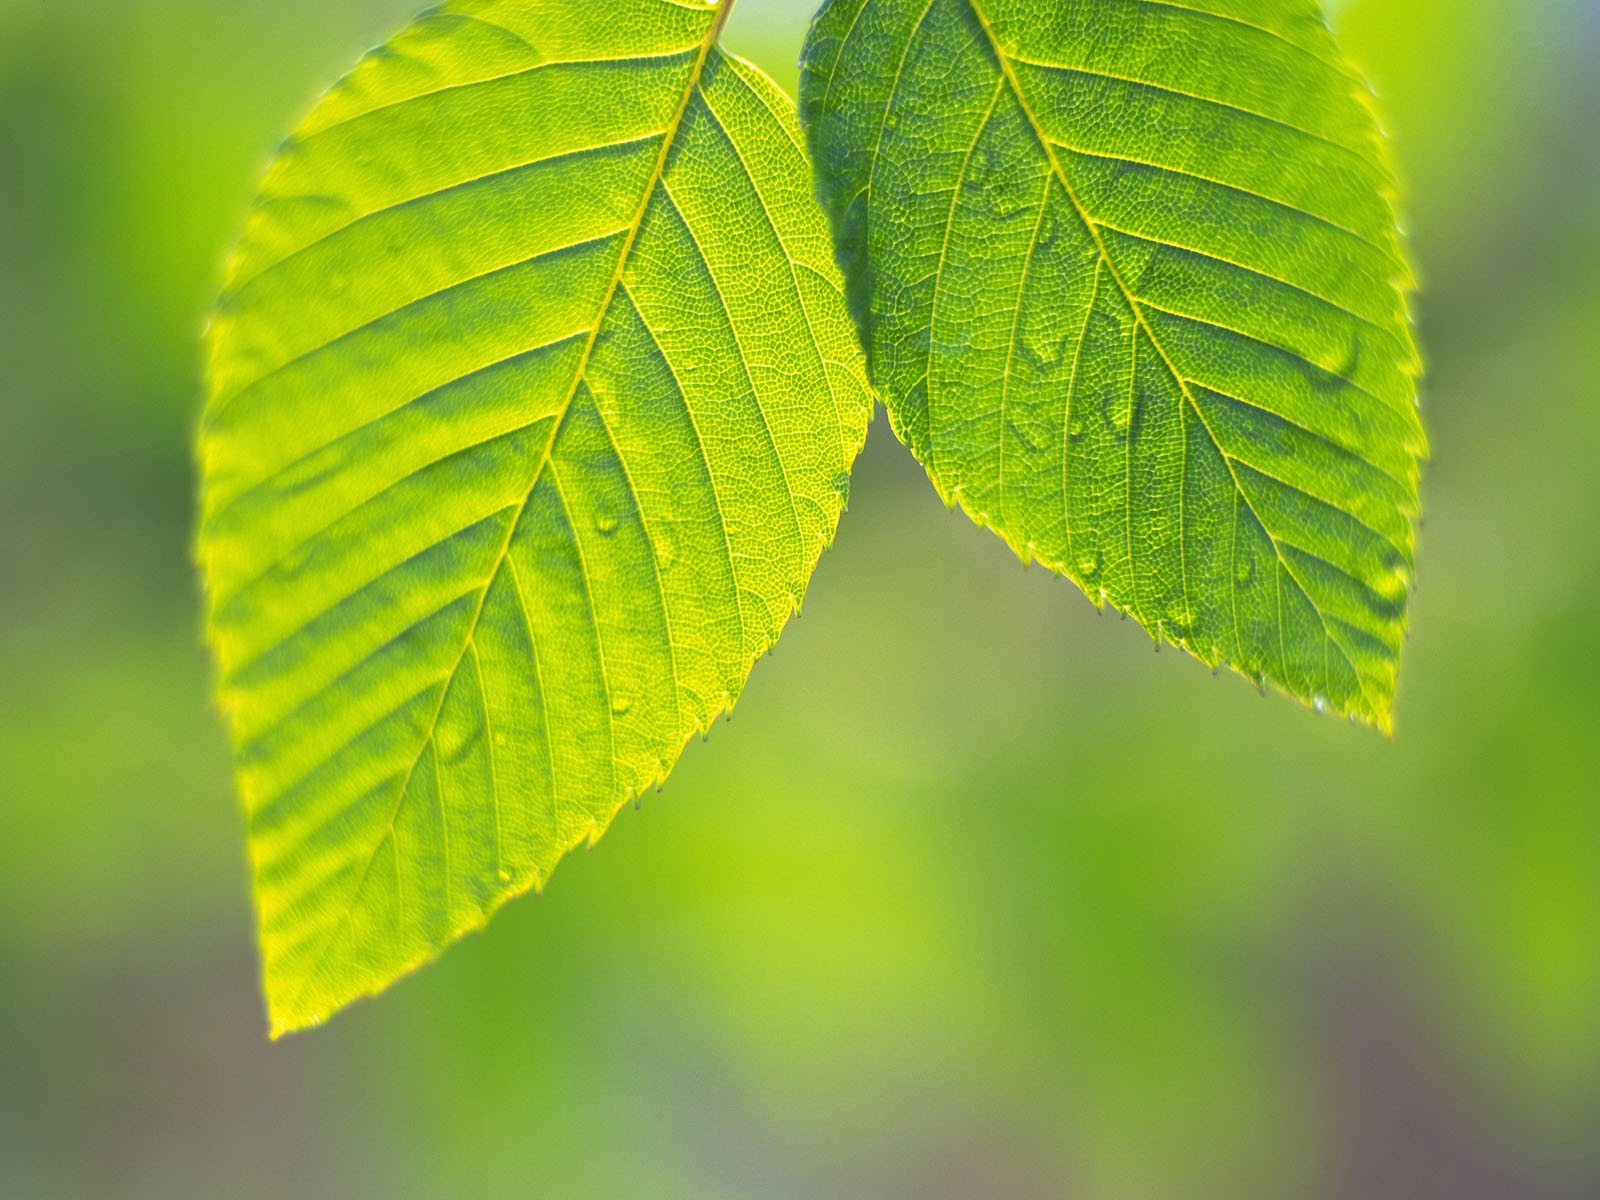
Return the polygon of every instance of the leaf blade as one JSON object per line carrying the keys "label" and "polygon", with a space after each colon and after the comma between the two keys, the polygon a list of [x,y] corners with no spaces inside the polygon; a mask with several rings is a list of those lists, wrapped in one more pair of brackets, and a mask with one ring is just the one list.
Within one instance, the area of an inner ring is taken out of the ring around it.
{"label": "leaf blade", "polygon": [[255,872],[267,996],[275,1034],[306,1026],[424,962],[516,894],[541,884],[569,848],[597,838],[621,805],[664,777],[686,742],[735,700],[752,664],[776,639],[837,523],[849,467],[864,438],[868,397],[821,216],[807,193],[793,110],[765,78],[715,47],[726,9],[639,0],[603,12],[565,0],[489,0],[431,12],[366,61],[319,105],[267,175],[210,329],[200,554],[211,599],[209,629],[234,727]]}
{"label": "leaf blade", "polygon": [[1319,706],[1333,706],[1388,730],[1412,564],[1419,460],[1427,447],[1413,403],[1419,369],[1406,296],[1412,284],[1395,218],[1393,177],[1365,88],[1342,60],[1312,0],[1217,0],[1195,5],[1129,0],[1062,6],[1027,0],[829,0],[813,24],[802,68],[802,111],[875,383],[900,434],[944,496],[1013,546],[1138,619],[1156,636]]}

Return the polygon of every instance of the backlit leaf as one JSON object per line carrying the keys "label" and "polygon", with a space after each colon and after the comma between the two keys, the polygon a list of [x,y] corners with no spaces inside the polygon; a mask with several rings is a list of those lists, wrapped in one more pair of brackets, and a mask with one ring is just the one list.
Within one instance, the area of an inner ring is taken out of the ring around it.
{"label": "backlit leaf", "polygon": [[1419,459],[1426,447],[1414,402],[1419,365],[1406,308],[1411,278],[1396,225],[1393,181],[1367,88],[1341,55],[1314,0],[828,0],[812,27],[803,64],[801,107],[872,373],[898,433],[923,463],[941,494],[1012,545],[1206,661],[1388,729],[1412,573]]}
{"label": "backlit leaf", "polygon": [[598,838],[621,805],[665,777],[685,743],[736,700],[752,664],[777,638],[835,528],[870,411],[862,364],[791,104],[759,72],[715,47],[726,12],[681,0],[459,0],[427,14],[366,60],[320,102],[271,164],[230,265],[208,338],[209,397],[202,428],[203,512],[199,544],[223,703],[232,718],[254,870],[268,1001],[275,1033],[311,1024],[432,957],[514,895],[541,886],[567,850]]}

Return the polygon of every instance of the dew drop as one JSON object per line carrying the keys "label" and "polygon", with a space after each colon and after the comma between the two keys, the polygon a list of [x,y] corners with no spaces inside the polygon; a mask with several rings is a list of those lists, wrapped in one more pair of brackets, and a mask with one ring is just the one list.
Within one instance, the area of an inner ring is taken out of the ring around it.
{"label": "dew drop", "polygon": [[1039,227],[1037,239],[1037,244],[1046,247],[1052,245],[1058,236],[1058,219],[1053,212],[1047,211],[1044,215]]}
{"label": "dew drop", "polygon": [[512,879],[512,873],[507,867],[501,867],[497,873],[499,880],[504,883],[509,883]]}
{"label": "dew drop", "polygon": [[669,566],[675,561],[675,541],[670,526],[664,526],[654,535],[654,545],[657,561],[662,566]]}
{"label": "dew drop", "polygon": [[1318,695],[1313,698],[1313,707],[1315,712],[1319,714],[1324,714],[1328,711],[1329,703],[1326,697]]}
{"label": "dew drop", "polygon": [[615,513],[609,510],[602,509],[596,512],[594,522],[596,530],[603,536],[608,537],[615,533],[619,525],[618,519]]}
{"label": "dew drop", "polygon": [[1101,410],[1105,424],[1116,434],[1121,435],[1127,432],[1131,424],[1132,418],[1133,398],[1125,388],[1118,388],[1103,395],[1101,402]]}
{"label": "dew drop", "polygon": [[1252,581],[1255,571],[1255,560],[1251,557],[1246,557],[1239,560],[1235,568],[1235,579],[1242,584],[1247,584]]}
{"label": "dew drop", "polygon": [[611,708],[614,715],[618,716],[622,716],[627,714],[631,708],[632,701],[630,697],[618,694],[613,696],[611,704]]}
{"label": "dew drop", "polygon": [[1098,550],[1091,553],[1087,553],[1079,557],[1077,567],[1080,574],[1085,580],[1095,578],[1102,569],[1103,561],[1103,556]]}

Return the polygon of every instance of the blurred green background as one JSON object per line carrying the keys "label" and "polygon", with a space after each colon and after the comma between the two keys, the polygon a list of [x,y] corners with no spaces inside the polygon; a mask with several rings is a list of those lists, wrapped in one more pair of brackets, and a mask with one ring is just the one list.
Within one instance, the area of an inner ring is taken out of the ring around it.
{"label": "blurred green background", "polygon": [[[560,870],[545,898],[520,902],[437,965],[310,1035],[268,1046],[258,998],[242,840],[222,728],[210,710],[189,549],[198,335],[218,261],[272,145],[319,89],[407,15],[416,0],[0,0],[0,1197],[1082,1197],[1115,1200],[1264,1197],[1600,1197],[1600,200],[1600,5],[1593,0],[1348,0],[1336,18],[1387,102],[1427,291],[1418,306],[1431,365],[1427,399],[1434,445],[1412,639],[1393,744],[1167,654],[943,508],[879,418],[838,543],[774,658],[759,665],[734,722],[688,754],[665,791]],[[808,0],[742,0],[729,39],[792,89]]]}

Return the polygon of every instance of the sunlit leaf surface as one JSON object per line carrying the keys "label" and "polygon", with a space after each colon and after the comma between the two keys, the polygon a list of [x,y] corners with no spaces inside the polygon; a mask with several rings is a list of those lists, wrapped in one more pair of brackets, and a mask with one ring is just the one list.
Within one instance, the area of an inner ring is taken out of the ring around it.
{"label": "sunlit leaf surface", "polygon": [[1388,728],[1412,574],[1419,459],[1426,445],[1414,403],[1418,362],[1406,306],[1411,281],[1394,214],[1394,185],[1367,89],[1342,56],[1311,0],[828,0],[812,28],[803,65],[801,107],[874,377],[898,433],[924,464],[941,494],[1012,545],[1142,622],[1156,636],[1315,704]]}
{"label": "sunlit leaf surface", "polygon": [[275,1032],[306,1026],[427,960],[514,895],[541,886],[566,851],[599,836],[622,803],[662,780],[686,742],[734,702],[754,660],[775,641],[835,528],[869,412],[862,364],[791,105],[759,72],[715,48],[725,11],[673,0],[463,0],[427,14],[366,60],[322,100],[272,163],[229,268],[210,332],[200,552],[210,596],[209,630],[233,727],[256,880],[266,990]]}

